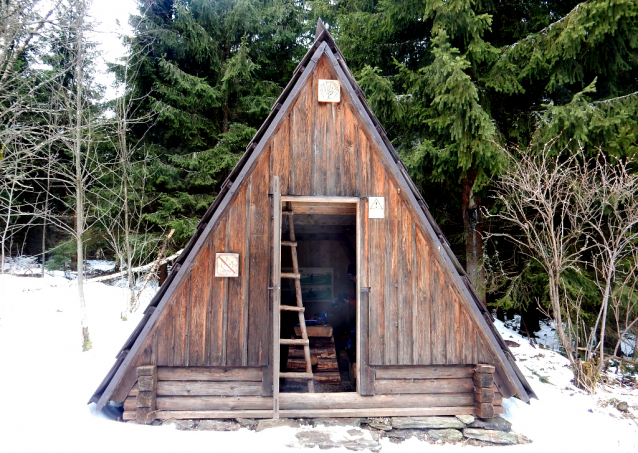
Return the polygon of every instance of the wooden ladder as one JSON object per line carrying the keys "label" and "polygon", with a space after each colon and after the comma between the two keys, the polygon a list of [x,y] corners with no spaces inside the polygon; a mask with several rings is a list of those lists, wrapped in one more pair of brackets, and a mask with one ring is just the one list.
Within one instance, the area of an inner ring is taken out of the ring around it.
{"label": "wooden ladder", "polygon": [[[279,339],[280,345],[288,345],[303,346],[306,368],[306,372],[280,372],[278,377],[302,379],[307,379],[308,389],[309,393],[314,393],[314,385],[310,352],[309,341],[305,320],[301,286],[301,275],[299,270],[297,250],[297,244],[294,230],[293,211],[282,211],[282,213],[288,217],[289,231],[290,236],[289,241],[281,241],[281,246],[286,246],[290,247],[292,257],[293,273],[281,273],[281,278],[294,279],[297,306],[284,305],[280,305],[280,311],[297,311],[301,333],[301,339]],[[279,367],[279,364],[274,365]]]}

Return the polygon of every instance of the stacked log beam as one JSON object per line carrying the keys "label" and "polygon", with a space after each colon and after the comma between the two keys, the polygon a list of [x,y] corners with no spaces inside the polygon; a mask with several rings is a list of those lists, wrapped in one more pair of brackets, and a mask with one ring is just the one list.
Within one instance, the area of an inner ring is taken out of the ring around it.
{"label": "stacked log beam", "polygon": [[138,384],[138,392],[136,398],[136,403],[137,407],[136,414],[136,421],[141,424],[150,424],[155,419],[157,392],[157,367],[153,365],[141,366],[137,368]]}
{"label": "stacked log beam", "polygon": [[473,379],[474,383],[474,400],[475,414],[481,418],[491,418],[495,416],[494,404],[495,394],[493,386],[494,386],[494,380],[493,376],[495,371],[495,367],[490,365],[479,364],[475,366]]}

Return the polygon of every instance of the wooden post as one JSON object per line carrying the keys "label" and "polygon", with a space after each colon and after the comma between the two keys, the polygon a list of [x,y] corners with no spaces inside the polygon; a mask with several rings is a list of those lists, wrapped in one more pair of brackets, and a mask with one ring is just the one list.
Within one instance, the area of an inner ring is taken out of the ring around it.
{"label": "wooden post", "polygon": [[141,424],[150,424],[155,418],[157,387],[157,367],[154,365],[142,366],[137,368],[138,384],[139,391],[136,400],[137,406],[136,417],[136,421]]}
{"label": "wooden post", "polygon": [[494,383],[493,375],[495,371],[495,367],[491,365],[481,364],[477,364],[474,370],[474,374],[473,378],[474,384],[474,398],[475,416],[482,418],[490,418],[494,417],[495,413],[493,404],[494,400],[493,382]]}
{"label": "wooden post", "polygon": [[272,199],[273,205],[273,244],[272,283],[273,331],[272,335],[273,347],[272,353],[273,395],[273,419],[279,419],[279,407],[280,353],[280,339],[281,335],[280,330],[280,297],[281,275],[281,232],[282,228],[281,223],[281,193],[280,189],[279,176],[275,175],[273,178],[273,195]]}

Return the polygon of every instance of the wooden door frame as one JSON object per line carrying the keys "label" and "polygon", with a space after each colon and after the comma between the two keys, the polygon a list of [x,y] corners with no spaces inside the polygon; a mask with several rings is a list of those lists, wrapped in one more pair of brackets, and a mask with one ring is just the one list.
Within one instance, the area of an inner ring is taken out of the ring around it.
{"label": "wooden door frame", "polygon": [[[286,202],[308,202],[330,204],[330,203],[351,204],[355,205],[356,213],[356,275],[357,279],[356,290],[356,322],[357,336],[356,340],[357,384],[356,393],[360,393],[359,384],[361,381],[361,368],[360,348],[362,332],[360,328],[361,314],[361,302],[360,298],[361,290],[361,277],[360,279],[361,265],[362,230],[364,212],[362,212],[365,198],[341,196],[309,196],[281,195],[279,207],[279,229],[281,229],[281,218],[282,204]],[[273,390],[276,390],[277,396],[277,403],[273,402],[274,406],[274,415],[278,413],[278,391],[279,385],[278,378],[279,372],[276,366],[273,366]],[[278,339],[275,336],[276,331],[273,328],[273,343],[278,351],[279,345]],[[278,256],[281,261],[281,252],[273,254]],[[278,241],[273,241],[273,244],[279,243],[279,249],[281,239]],[[277,288],[280,288],[280,284],[275,283]],[[281,231],[279,231],[279,239],[281,236]],[[277,236],[277,230],[273,233]],[[279,302],[278,296],[276,301]]]}

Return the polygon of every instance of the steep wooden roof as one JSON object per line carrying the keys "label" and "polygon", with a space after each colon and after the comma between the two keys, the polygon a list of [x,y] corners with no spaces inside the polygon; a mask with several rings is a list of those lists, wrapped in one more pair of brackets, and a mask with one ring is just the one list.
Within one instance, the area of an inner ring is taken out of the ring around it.
{"label": "steep wooden roof", "polygon": [[198,249],[226,206],[249,172],[252,165],[259,156],[284,115],[321,56],[326,55],[340,80],[342,88],[347,91],[372,138],[385,155],[388,163],[411,203],[420,216],[423,226],[436,243],[443,259],[475,314],[475,318],[496,351],[505,372],[516,389],[515,393],[523,402],[537,397],[515,363],[515,359],[495,327],[492,316],[476,294],[465,271],[454,255],[447,240],[432,216],[425,201],[410,178],[405,167],[378,120],[365,101],[365,96],[346,64],[344,57],[321,21],[319,21],[314,43],[294,71],[292,78],[279,97],[266,120],[251,141],[242,157],[222,186],[219,195],[200,221],[193,236],[176,263],[169,277],[145,310],[144,316],[118,354],[115,363],[89,401],[98,403],[98,410],[107,404],[115,388],[146,337],[154,325],[163,307],[170,298],[178,283],[185,275]]}

